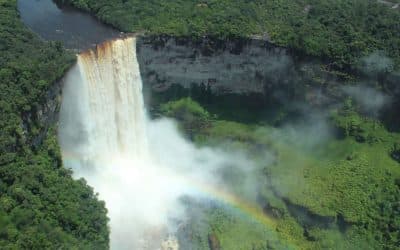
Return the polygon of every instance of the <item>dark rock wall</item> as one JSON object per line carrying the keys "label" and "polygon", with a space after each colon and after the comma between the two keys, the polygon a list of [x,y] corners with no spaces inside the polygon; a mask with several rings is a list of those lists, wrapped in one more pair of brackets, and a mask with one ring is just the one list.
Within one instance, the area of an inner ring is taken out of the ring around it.
{"label": "dark rock wall", "polygon": [[[254,39],[232,40],[225,41],[206,38],[199,40],[192,40],[188,38],[179,38],[160,36],[143,36],[139,35],[137,39],[137,54],[144,85],[154,92],[164,92],[175,84],[188,89],[194,85],[202,85],[212,90],[213,95],[240,94],[258,93],[256,100],[251,96],[244,101],[248,102],[249,98],[258,103],[267,100],[274,100],[282,103],[312,95],[316,88],[311,88],[306,84],[307,76],[301,68],[302,62],[295,59],[295,55],[291,54],[288,50],[271,44],[267,41]],[[29,130],[29,125],[33,122],[39,123],[39,127],[43,128],[36,137],[31,140],[34,145],[39,145],[43,139],[49,127],[58,121],[58,113],[61,101],[61,92],[63,80],[59,80],[47,93],[47,99],[35,112],[25,115],[23,126],[25,130]]]}
{"label": "dark rock wall", "polygon": [[293,69],[294,65],[292,58],[285,49],[274,46],[265,41],[255,40],[217,41],[205,38],[199,42],[188,39],[165,37],[139,37],[137,46],[138,58],[144,84],[149,85],[156,91],[163,91],[173,84],[178,84],[187,88],[193,84],[210,86],[215,93],[229,93],[264,92],[266,87],[277,83],[288,84],[294,73]]}
{"label": "dark rock wall", "polygon": [[[43,141],[46,137],[48,131],[58,120],[59,112],[61,104],[62,96],[62,89],[64,81],[65,80],[61,79],[54,83],[47,92],[44,99],[37,108],[37,109],[31,112],[24,114],[22,120],[23,124],[21,125],[23,129],[25,135],[33,134],[32,138],[26,138],[29,143],[35,148],[41,145]],[[32,134],[33,123],[38,130]]]}

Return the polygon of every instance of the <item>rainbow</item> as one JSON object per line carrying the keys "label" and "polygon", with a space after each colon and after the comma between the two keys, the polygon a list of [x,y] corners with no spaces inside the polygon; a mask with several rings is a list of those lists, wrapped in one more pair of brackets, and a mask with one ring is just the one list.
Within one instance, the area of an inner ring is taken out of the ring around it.
{"label": "rainbow", "polygon": [[[238,210],[254,219],[258,222],[270,228],[276,228],[278,222],[274,218],[267,216],[264,212],[260,207],[245,200],[229,192],[224,190],[224,188],[219,188],[199,181],[193,178],[181,177],[177,176],[173,181],[177,181],[184,184],[189,189],[194,192],[202,194],[204,197],[208,197],[213,198]],[[62,154],[63,156],[63,160],[72,164],[81,162],[81,160],[79,156],[72,152],[65,152],[65,150]]]}
{"label": "rainbow", "polygon": [[[111,243],[124,239],[123,245],[129,245],[131,239],[125,235],[126,231],[118,231],[121,219],[133,228],[137,221],[141,221],[142,217],[148,217],[146,223],[151,226],[155,223],[162,226],[168,224],[169,208],[174,206],[178,198],[186,195],[219,201],[218,203],[232,209],[248,221],[265,227],[266,232],[276,233],[278,221],[272,217],[266,215],[260,206],[245,199],[208,180],[202,179],[203,175],[194,175],[189,170],[185,172],[175,171],[164,164],[169,160],[164,158],[161,163],[156,155],[151,154],[146,130],[147,122],[142,90],[142,84],[139,67],[136,57],[136,43],[135,38],[127,38],[120,40],[110,41],[97,46],[96,50],[91,50],[79,55],[78,66],[84,84],[78,86],[79,81],[72,78],[68,83],[72,84],[70,96],[64,94],[61,114],[65,115],[65,121],[60,123],[60,138],[66,138],[70,136],[69,132],[73,129],[77,129],[75,123],[69,124],[69,117],[77,112],[77,117],[82,119],[81,123],[89,138],[87,145],[82,145],[84,152],[78,152],[79,148],[69,148],[73,145],[63,145],[60,139],[63,159],[65,166],[74,166],[74,170],[79,173],[79,168],[86,159],[93,163],[94,172],[88,168],[85,172],[90,184],[102,191],[100,197],[104,197],[108,204],[111,228],[115,223],[115,230],[111,231]],[[181,136],[176,132],[166,130],[165,134],[185,147],[184,141],[176,141]],[[142,204],[134,207],[136,214],[124,202],[133,200],[133,204]],[[273,238],[286,243],[288,239],[282,239],[285,235],[278,234]],[[181,150],[171,157],[181,158]],[[81,100],[84,104],[76,105],[76,100]],[[84,155],[85,150],[93,154]],[[148,199],[149,195],[153,195],[153,199]],[[188,166],[195,163],[189,161]],[[117,186],[117,191],[111,188]],[[79,99],[75,96],[82,94]],[[206,176],[213,174],[206,172]],[[136,195],[131,195],[134,190]],[[199,152],[193,151],[193,155]],[[134,216],[127,219],[129,215]],[[169,143],[168,138],[165,143]]]}
{"label": "rainbow", "polygon": [[244,214],[248,215],[256,221],[270,228],[276,228],[277,222],[274,218],[267,216],[262,209],[258,206],[252,203],[248,202],[240,197],[235,195],[232,193],[227,191],[223,188],[221,188],[204,183],[198,181],[192,178],[190,179],[186,178],[180,181],[183,182],[189,187],[204,195],[206,197],[214,198],[223,203],[242,212]]}
{"label": "rainbow", "polygon": [[[276,219],[266,214],[265,213],[260,206],[246,200],[222,188],[211,185],[201,182],[197,179],[179,176],[176,176],[170,181],[175,182],[179,182],[184,185],[188,189],[189,193],[195,193],[199,194],[204,197],[209,198],[212,200],[216,200],[224,205],[226,205],[230,208],[232,208],[236,211],[242,216],[262,225],[274,232],[277,228],[278,222]],[[63,160],[70,165],[81,161],[80,157],[74,153],[63,151]],[[287,237],[283,236],[277,237],[287,244],[288,249],[296,249]]]}

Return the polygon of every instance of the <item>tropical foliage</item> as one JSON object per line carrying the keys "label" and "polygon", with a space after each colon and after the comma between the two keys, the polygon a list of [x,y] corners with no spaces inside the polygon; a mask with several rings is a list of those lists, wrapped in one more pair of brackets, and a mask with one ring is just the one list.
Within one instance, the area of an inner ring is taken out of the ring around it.
{"label": "tropical foliage", "polygon": [[[360,115],[355,109],[344,108],[334,109],[328,121],[330,129],[326,128],[330,132],[326,134],[314,128],[315,124],[309,124],[305,127],[299,126],[294,130],[284,126],[278,128],[265,125],[252,125],[214,118],[209,121],[209,126],[198,129],[192,138],[200,145],[215,145],[247,151],[250,157],[260,162],[253,185],[258,187],[258,202],[268,216],[275,218],[277,224],[264,226],[245,221],[220,207],[202,207],[209,227],[204,230],[203,222],[193,220],[190,226],[195,237],[192,243],[202,245],[210,233],[219,240],[222,249],[238,245],[242,249],[269,249],[273,246],[280,250],[279,237],[270,234],[271,229],[299,247],[307,249],[395,249],[400,243],[400,208],[398,202],[400,198],[400,166],[396,159],[399,149],[400,134],[388,132],[379,121]],[[167,116],[178,117],[180,112],[176,109],[164,108],[180,106],[180,110],[196,113],[199,108],[193,109],[195,102],[184,99],[163,104],[160,109]],[[236,187],[242,185],[240,181],[247,175],[242,172],[235,173],[231,171],[227,183]],[[253,236],[268,233],[269,243]],[[193,130],[182,128],[185,133],[192,134]],[[190,115],[188,119],[179,120],[183,125],[190,120]],[[315,119],[314,123],[322,122]],[[307,131],[308,126],[313,127]]]}
{"label": "tropical foliage", "polygon": [[400,9],[393,9],[382,1],[372,0],[329,0],[325,1],[313,0],[273,0],[269,1],[259,0],[236,1],[232,0],[125,0],[59,0],[59,2],[69,3],[94,14],[100,19],[126,32],[139,32],[144,31],[152,33],[194,37],[209,36],[220,38],[259,36],[269,38],[276,44],[295,49],[307,54],[332,60],[332,66],[343,67],[357,63],[360,58],[380,49],[395,60],[398,67],[400,62],[400,23]]}
{"label": "tropical foliage", "polygon": [[[390,131],[378,119],[365,116],[358,110],[347,103],[333,109],[327,123],[334,133],[320,141],[309,141],[321,135],[312,130],[295,132],[277,122],[243,122],[220,118],[213,114],[224,106],[201,105],[189,97],[159,105],[156,114],[176,118],[184,132],[198,145],[219,146],[244,151],[257,162],[257,203],[264,212],[275,221],[269,226],[245,219],[218,205],[195,204],[191,209],[199,209],[205,216],[204,220],[188,223],[186,232],[200,249],[214,248],[231,249],[268,249],[281,247],[281,239],[274,239],[276,233],[296,246],[315,249],[394,249],[400,245],[400,167],[400,134]],[[16,0],[0,0],[0,249],[107,249],[109,245],[109,233],[105,206],[83,180],[73,181],[70,171],[63,168],[54,128],[48,116],[56,114],[58,102],[54,83],[59,81],[74,61],[74,57],[63,49],[60,43],[42,41],[21,24],[16,8]],[[143,32],[198,38],[209,36],[219,39],[251,37],[267,38],[275,43],[299,51],[298,55],[316,56],[328,60],[334,68],[370,68],[371,55],[388,56],[393,59],[384,62],[375,75],[395,71],[400,65],[400,12],[374,0],[273,0],[269,1],[257,0],[236,1],[232,0],[58,0],[91,12],[104,21],[126,32]],[[243,171],[232,171],[227,181],[233,190],[240,189]],[[221,110],[225,117],[242,116],[249,120],[253,117],[247,110]],[[196,92],[201,94],[192,97],[207,104],[213,97],[210,90],[205,87]]]}
{"label": "tropical foliage", "polygon": [[86,185],[84,180],[74,181],[69,170],[63,168],[54,128],[49,117],[56,114],[58,104],[56,83],[65,73],[75,60],[73,56],[65,51],[60,43],[46,43],[33,34],[20,22],[16,7],[16,0],[0,0],[0,165],[0,249],[106,249],[108,245],[108,232],[106,210],[103,202],[99,202],[92,189]]}

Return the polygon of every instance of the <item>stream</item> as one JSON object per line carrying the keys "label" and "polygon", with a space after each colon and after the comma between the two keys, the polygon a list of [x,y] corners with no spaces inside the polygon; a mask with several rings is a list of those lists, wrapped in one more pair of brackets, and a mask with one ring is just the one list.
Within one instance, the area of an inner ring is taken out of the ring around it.
{"label": "stream", "polygon": [[65,6],[59,6],[51,0],[18,0],[18,8],[21,18],[25,25],[35,33],[39,35],[42,39],[50,41],[58,41],[62,42],[65,48],[80,51],[93,47],[97,44],[116,37],[120,37],[120,32],[107,25],[104,24],[95,18],[83,12],[71,7]]}

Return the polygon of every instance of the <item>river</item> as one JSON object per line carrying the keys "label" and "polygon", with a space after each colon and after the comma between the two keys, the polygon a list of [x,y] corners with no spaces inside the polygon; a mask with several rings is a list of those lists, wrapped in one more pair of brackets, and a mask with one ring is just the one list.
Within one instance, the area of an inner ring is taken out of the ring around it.
{"label": "river", "polygon": [[45,40],[54,41],[61,41],[66,48],[81,51],[93,47],[97,44],[116,37],[120,37],[120,32],[107,25],[104,24],[95,18],[83,12],[68,6],[59,6],[51,0],[18,0],[18,9],[22,20],[26,26]]}

